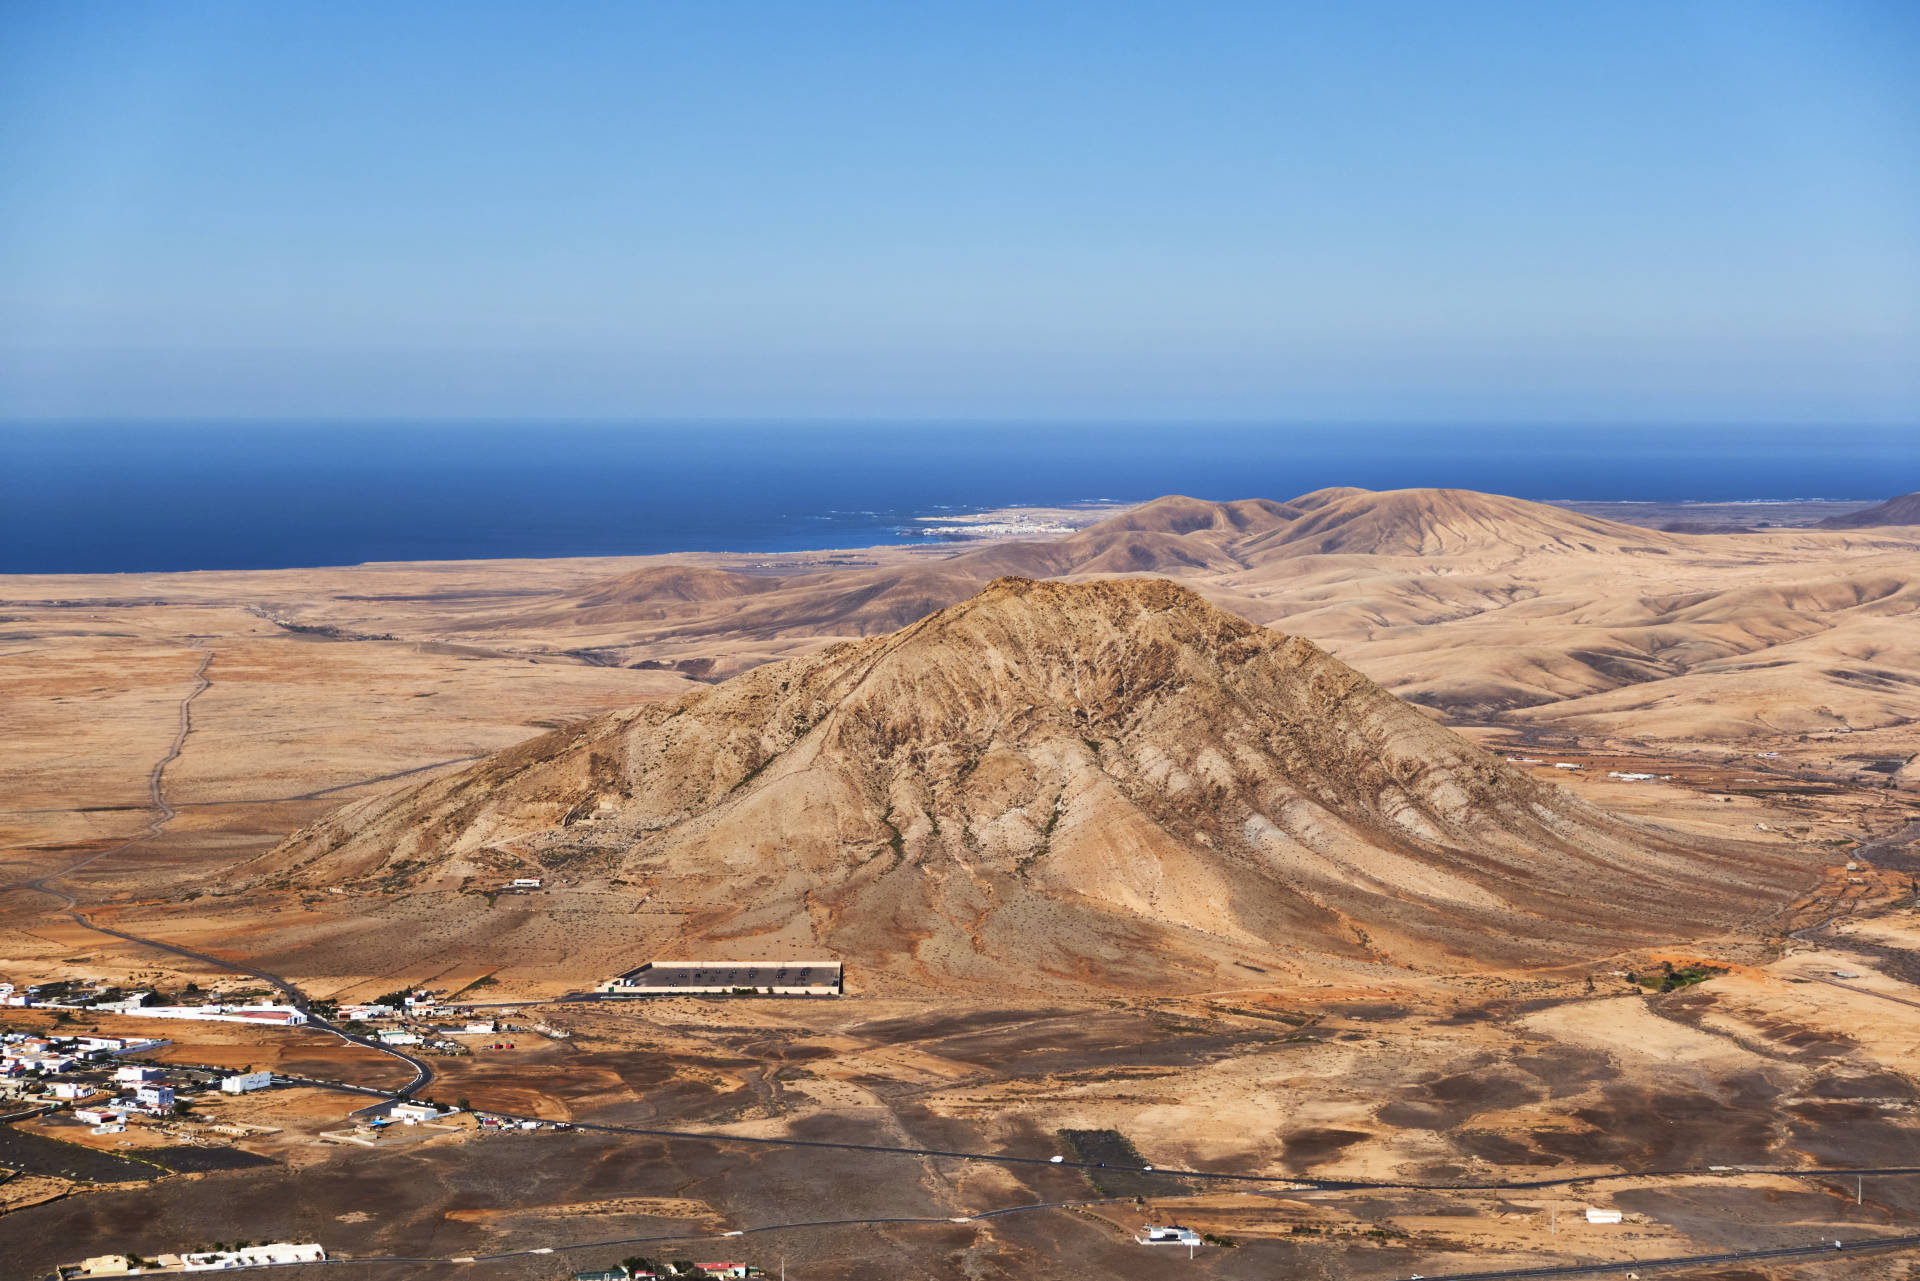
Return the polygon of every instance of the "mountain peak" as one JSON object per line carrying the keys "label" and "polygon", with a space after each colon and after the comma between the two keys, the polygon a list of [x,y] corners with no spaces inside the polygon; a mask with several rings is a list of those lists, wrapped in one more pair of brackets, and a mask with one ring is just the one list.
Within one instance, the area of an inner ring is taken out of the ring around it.
{"label": "mountain peak", "polygon": [[1307,508],[1306,515],[1274,534],[1260,549],[1294,554],[1439,555],[1491,551],[1655,551],[1676,545],[1676,536],[1585,515],[1539,502],[1463,489],[1421,488],[1386,491],[1324,490],[1295,500],[1293,506]]}
{"label": "mountain peak", "polygon": [[1165,579],[1051,583],[1011,575],[901,631],[753,670],[710,689],[572,726],[399,794],[351,807],[291,838],[254,868],[262,879],[444,893],[473,880],[532,873],[580,891],[658,896],[676,906],[653,950],[822,949],[847,959],[869,985],[1154,991],[1218,981],[1235,967],[1315,954],[1346,964],[1536,963],[1593,955],[1700,930],[1763,906],[1792,874],[1786,865],[1685,847],[1679,838],[1620,823],[1506,765],[1304,640],[1247,623]]}

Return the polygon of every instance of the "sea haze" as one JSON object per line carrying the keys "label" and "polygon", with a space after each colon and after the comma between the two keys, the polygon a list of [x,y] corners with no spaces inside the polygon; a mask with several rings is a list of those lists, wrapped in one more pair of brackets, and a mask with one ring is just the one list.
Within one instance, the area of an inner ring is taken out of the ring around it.
{"label": "sea haze", "polygon": [[1142,500],[1173,491],[1209,498],[1285,497],[1327,485],[1465,487],[1545,500],[1694,500],[1877,499],[1920,487],[1920,433],[1904,428],[1544,428],[1449,426],[1026,426],[922,423],[868,424],[152,424],[0,426],[0,573],[90,572],[303,567],[368,561],[825,549],[896,541],[915,518],[1011,506]]}

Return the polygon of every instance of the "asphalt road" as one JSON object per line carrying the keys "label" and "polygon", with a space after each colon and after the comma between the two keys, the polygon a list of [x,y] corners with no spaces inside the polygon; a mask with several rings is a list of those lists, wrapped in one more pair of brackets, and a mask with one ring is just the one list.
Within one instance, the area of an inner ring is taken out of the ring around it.
{"label": "asphalt road", "polygon": [[1522,1279],[1586,1275],[1640,1273],[1677,1267],[1741,1263],[1765,1259],[1858,1254],[1879,1251],[1904,1250],[1920,1247],[1920,1234],[1896,1237],[1860,1239],[1835,1245],[1832,1239],[1811,1245],[1729,1253],[1677,1256],[1620,1262],[1547,1266],[1537,1268],[1438,1274],[1418,1274],[1428,1281],[1518,1281]]}
{"label": "asphalt road", "polygon": [[76,909],[66,914],[74,921],[91,930],[173,955],[258,979],[269,984],[284,997],[286,1002],[305,1013],[311,1026],[331,1033],[348,1042],[388,1055],[410,1066],[415,1072],[414,1080],[400,1089],[389,1093],[387,1097],[397,1100],[417,1094],[433,1081],[434,1069],[425,1061],[372,1038],[356,1034],[312,1013],[309,1000],[295,984],[276,974],[237,962],[124,931],[96,924]]}

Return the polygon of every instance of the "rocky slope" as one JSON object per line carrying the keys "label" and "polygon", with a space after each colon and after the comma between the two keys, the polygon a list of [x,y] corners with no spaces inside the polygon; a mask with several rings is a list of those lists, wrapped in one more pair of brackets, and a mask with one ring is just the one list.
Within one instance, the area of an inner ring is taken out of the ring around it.
{"label": "rocky slope", "polygon": [[1719,930],[1771,912],[1804,878],[1788,857],[1726,846],[1710,850],[1615,820],[1505,765],[1306,641],[1252,625],[1161,579],[1044,584],[1010,577],[897,633],[758,668],[714,688],[555,731],[453,775],[346,809],[293,837],[247,869],[255,883],[431,890],[536,870],[563,883],[613,888],[682,912],[690,955],[840,955],[872,982],[1144,990],[1214,984],[1307,956],[1442,967],[1556,963]]}
{"label": "rocky slope", "polygon": [[1866,528],[1884,526],[1920,526],[1920,491],[1897,496],[1863,510],[1827,518],[1819,522],[1820,527],[1834,529]]}

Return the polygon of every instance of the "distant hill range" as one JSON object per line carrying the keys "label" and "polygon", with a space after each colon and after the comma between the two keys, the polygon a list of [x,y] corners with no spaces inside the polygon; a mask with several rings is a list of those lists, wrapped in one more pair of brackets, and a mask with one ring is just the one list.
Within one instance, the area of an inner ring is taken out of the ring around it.
{"label": "distant hill range", "polygon": [[[516,618],[482,620],[476,627],[616,624],[688,617],[688,629],[654,632],[657,641],[709,633],[718,621],[734,636],[869,635],[894,630],[969,596],[1000,575],[1046,578],[1132,574],[1230,573],[1326,555],[1430,557],[1464,552],[1661,554],[1678,545],[1674,536],[1520,499],[1461,490],[1423,489],[1380,492],[1332,487],[1282,502],[1260,499],[1220,502],[1165,496],[1060,539],[995,543],[934,562],[776,577],[714,569],[651,568],[590,584],[559,610],[550,605]],[[740,603],[721,617],[680,607],[732,598]]]}
{"label": "distant hill range", "polygon": [[[448,776],[354,805],[295,835],[246,869],[253,882],[377,892],[457,886],[541,867],[546,877],[674,903],[688,937],[710,950],[838,955],[866,985],[1006,990],[1192,990],[1313,959],[1414,965],[1551,964],[1730,929],[1769,915],[1807,880],[1792,855],[1631,825],[1509,766],[1305,640],[1244,622],[1173,582],[1145,577],[1065,584],[1004,576],[970,598],[889,634],[758,667],[719,685],[552,732]],[[1485,496],[1427,495],[1381,505],[1339,490],[1284,504],[1164,500],[1049,547],[1052,568],[1167,550],[1157,539],[1204,534],[1194,555],[1240,556],[1293,532],[1311,544],[1422,545],[1467,531],[1484,518]],[[1505,499],[1497,510],[1539,540],[1648,537]],[[979,562],[1032,549],[1000,547],[975,552]]]}
{"label": "distant hill range", "polygon": [[[1000,576],[1063,580],[1145,575],[1171,577],[1242,617],[1314,639],[1400,696],[1454,717],[1634,736],[1686,737],[1858,730],[1920,719],[1920,644],[1911,618],[1920,601],[1912,528],[1778,529],[1724,534],[1656,530],[1520,499],[1460,490],[1331,488],[1288,499],[1218,502],[1168,495],[1059,539],[1000,542],[954,552],[887,557],[880,565],[783,570],[669,561],[526,601],[503,615],[493,603],[435,623],[431,638],[518,648],[534,637],[541,647],[611,664],[669,670],[710,682],[835,641],[884,635],[966,599]],[[372,618],[348,625],[386,631],[391,625]]]}
{"label": "distant hill range", "polygon": [[1826,518],[1818,523],[1821,528],[1844,529],[1883,526],[1920,526],[1920,491],[1897,496],[1864,510]]}

